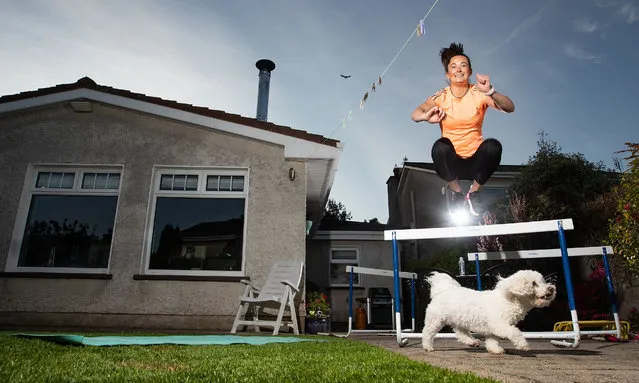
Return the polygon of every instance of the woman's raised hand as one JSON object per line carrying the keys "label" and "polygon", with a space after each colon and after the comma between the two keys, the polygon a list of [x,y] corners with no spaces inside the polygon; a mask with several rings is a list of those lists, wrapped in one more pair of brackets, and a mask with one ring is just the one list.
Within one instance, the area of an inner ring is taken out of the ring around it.
{"label": "woman's raised hand", "polygon": [[430,123],[438,123],[443,120],[446,114],[444,110],[438,106],[434,106],[424,114],[424,120]]}

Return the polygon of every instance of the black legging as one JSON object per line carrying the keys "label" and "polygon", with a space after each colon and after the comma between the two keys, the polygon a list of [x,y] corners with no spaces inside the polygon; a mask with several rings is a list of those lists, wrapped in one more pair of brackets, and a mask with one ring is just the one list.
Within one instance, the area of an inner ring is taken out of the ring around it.
{"label": "black legging", "polygon": [[495,139],[487,139],[482,142],[475,153],[471,157],[465,158],[458,156],[451,141],[447,138],[442,137],[434,143],[431,153],[435,169],[439,177],[448,182],[456,180],[473,180],[481,185],[485,184],[499,165],[501,161],[502,147],[501,143]]}

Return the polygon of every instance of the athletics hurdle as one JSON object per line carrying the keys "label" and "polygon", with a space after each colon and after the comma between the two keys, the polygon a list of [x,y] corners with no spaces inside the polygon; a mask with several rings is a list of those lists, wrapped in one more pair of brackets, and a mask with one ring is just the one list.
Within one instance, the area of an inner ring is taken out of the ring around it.
{"label": "athletics hurdle", "polygon": [[[346,270],[349,274],[349,309],[348,330],[346,337],[352,334],[362,333],[366,334],[377,333],[392,333],[396,331],[397,323],[401,328],[401,323],[396,316],[392,315],[392,329],[377,329],[373,330],[363,329],[352,329],[353,317],[353,308],[354,296],[353,292],[354,280],[354,273],[381,276],[394,277],[394,270],[388,270],[368,268],[347,265]],[[417,278],[417,274],[408,272],[399,272],[399,278],[411,279],[411,331],[414,332],[416,323],[415,310],[415,281]],[[370,323],[371,317],[370,304],[367,297],[367,315],[368,323]],[[393,303],[399,298],[396,293]]]}
{"label": "athletics hurdle", "polygon": [[[580,334],[587,335],[614,335],[621,340],[621,325],[609,266],[608,257],[609,254],[614,254],[611,246],[602,246],[600,247],[589,247],[567,248],[567,257],[581,257],[586,256],[601,255],[606,277],[606,282],[611,302],[611,309],[616,329],[614,330],[603,330],[589,331],[579,330]],[[493,260],[545,258],[562,257],[561,249],[539,249],[541,250],[484,252],[467,253],[468,261],[475,261],[479,291],[481,290],[480,271],[480,265],[479,261],[489,260]],[[573,319],[573,328],[578,328],[578,322],[576,327],[574,321],[579,318],[575,316]]]}
{"label": "athletics hurdle", "polygon": [[[559,239],[562,260],[571,316],[573,323],[573,331],[559,332],[523,332],[524,337],[531,339],[562,339],[561,341],[551,340],[552,344],[559,346],[577,348],[580,341],[580,333],[575,305],[574,294],[568,260],[568,255],[564,230],[574,230],[572,218],[555,220],[474,226],[457,226],[442,228],[384,230],[384,240],[392,240],[395,293],[396,297],[394,306],[396,319],[399,323],[400,317],[400,310],[398,302],[399,296],[399,264],[398,241],[403,240],[454,238],[522,234],[557,231]],[[403,347],[409,338],[422,339],[422,333],[407,333],[401,331],[401,326],[397,326],[396,333],[398,346]],[[455,333],[438,333],[435,338],[456,338]],[[563,339],[573,339],[571,344]]]}

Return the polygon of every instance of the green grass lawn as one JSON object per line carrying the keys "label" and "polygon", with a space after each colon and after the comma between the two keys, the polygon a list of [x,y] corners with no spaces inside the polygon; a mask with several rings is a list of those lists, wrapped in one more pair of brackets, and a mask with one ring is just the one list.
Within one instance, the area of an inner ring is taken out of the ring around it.
{"label": "green grass lawn", "polygon": [[[456,373],[411,360],[399,354],[353,340],[324,337],[310,338],[326,340],[322,342],[304,342],[283,344],[251,345],[199,346],[177,345],[96,347],[61,345],[37,339],[26,339],[10,336],[6,333],[0,333],[0,382],[106,381],[196,382],[386,382],[494,382],[473,375]],[[87,335],[115,335],[111,334],[82,334]]]}

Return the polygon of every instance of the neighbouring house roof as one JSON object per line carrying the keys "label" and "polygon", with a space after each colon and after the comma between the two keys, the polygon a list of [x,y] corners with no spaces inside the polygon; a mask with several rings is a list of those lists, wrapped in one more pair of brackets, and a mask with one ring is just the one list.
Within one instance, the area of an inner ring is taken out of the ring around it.
{"label": "neighbouring house roof", "polygon": [[356,231],[382,231],[386,230],[390,228],[388,225],[380,223],[374,223],[355,221],[322,221],[319,226],[318,230],[323,231],[337,230]]}
{"label": "neighbouring house roof", "polygon": [[[429,162],[404,162],[402,167],[396,166],[393,170],[393,175],[388,178],[387,183],[391,182],[392,178],[399,181],[398,187],[403,184],[410,170],[432,174],[436,174],[434,164]],[[527,165],[499,165],[496,171],[494,172],[494,176],[505,178],[513,178],[523,170]]]}
{"label": "neighbouring house roof", "polygon": [[[511,173],[518,173],[522,171],[526,166],[524,165],[499,165],[496,172]],[[430,170],[435,171],[434,163],[420,162],[405,162],[404,165],[406,167],[412,167]]]}
{"label": "neighbouring house roof", "polygon": [[98,84],[89,77],[84,77],[73,83],[62,84],[0,97],[0,114],[8,112],[23,110],[55,103],[77,101],[92,101],[117,106],[197,125],[203,126],[284,146],[285,158],[306,162],[307,168],[307,207],[309,219],[317,221],[321,215],[331,190],[343,145],[339,141],[301,130],[222,111],[160,98]]}
{"label": "neighbouring house roof", "polygon": [[322,221],[312,238],[315,240],[384,240],[384,231],[393,229],[393,225],[355,221]]}

